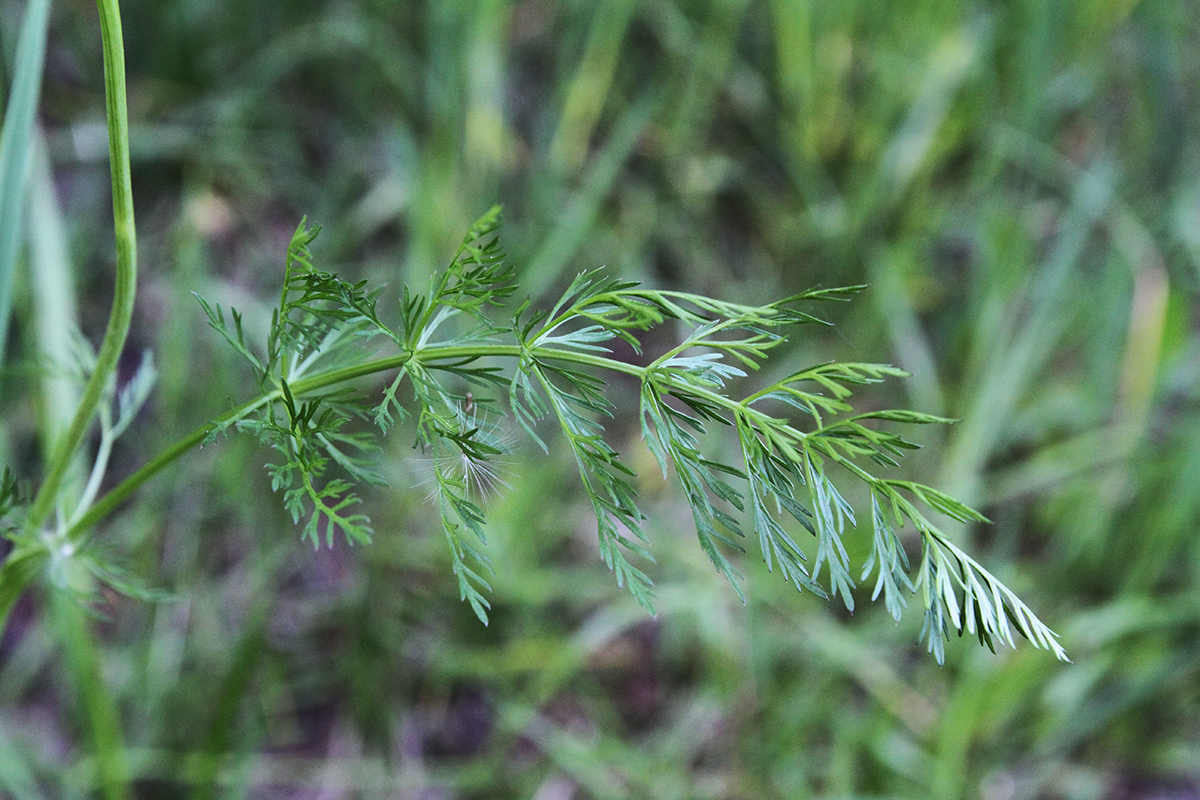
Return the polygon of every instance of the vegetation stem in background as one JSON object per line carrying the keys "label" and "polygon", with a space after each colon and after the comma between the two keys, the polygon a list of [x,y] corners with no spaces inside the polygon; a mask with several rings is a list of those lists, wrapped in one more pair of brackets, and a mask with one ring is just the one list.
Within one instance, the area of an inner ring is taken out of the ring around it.
{"label": "vegetation stem in background", "polygon": [[50,12],[50,0],[33,0],[27,4],[17,42],[14,76],[0,131],[0,365],[5,363],[7,351],[7,333],[10,315],[14,272],[23,238],[28,179],[32,158],[36,112],[41,87]]}
{"label": "vegetation stem in background", "polygon": [[128,334],[133,312],[137,279],[136,233],[131,182],[124,51],[119,5],[116,0],[98,0],[103,48],[107,122],[112,183],[116,250],[116,272],[113,302],[107,328],[92,371],[70,426],[56,446],[42,483],[29,509],[27,525],[31,530],[39,528],[53,512],[59,486],[80,443],[92,423],[101,400],[114,374]]}

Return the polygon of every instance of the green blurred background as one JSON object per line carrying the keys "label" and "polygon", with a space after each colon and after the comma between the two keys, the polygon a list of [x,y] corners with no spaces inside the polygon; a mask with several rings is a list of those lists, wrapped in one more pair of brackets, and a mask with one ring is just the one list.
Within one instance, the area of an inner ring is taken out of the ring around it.
{"label": "green blurred background", "polygon": [[[827,309],[836,328],[800,332],[769,370],[835,358],[892,362],[914,374],[866,395],[868,405],[903,405],[964,420],[951,428],[917,431],[925,448],[903,469],[980,507],[996,524],[955,533],[1062,635],[1072,666],[1027,646],[993,655],[970,640],[952,642],[943,668],[916,645],[919,613],[897,624],[863,595],[855,615],[795,590],[748,557],[745,607],[694,546],[687,507],[662,484],[632,425],[616,427],[617,445],[642,471],[661,613],[652,621],[614,583],[598,558],[590,512],[563,451],[544,458],[521,442],[504,467],[509,487],[489,501],[497,575],[488,629],[461,603],[410,435],[392,434],[384,463],[392,488],[366,496],[378,536],[370,548],[307,550],[268,485],[265,452],[247,438],[223,440],[189,455],[101,528],[98,539],[171,599],[154,604],[110,596],[96,624],[105,685],[79,685],[66,669],[72,638],[38,593],[19,604],[0,645],[0,797],[94,797],[96,772],[84,709],[97,691],[118,703],[137,797],[332,798],[987,798],[1200,799],[1200,336],[1195,299],[1200,258],[1200,3],[1155,0],[569,2],[482,0],[128,0],[123,4],[142,277],[128,367],[151,348],[161,376],[150,406],[117,452],[115,478],[249,394],[250,380],[206,322],[191,292],[243,309],[252,325],[274,304],[288,238],[303,215],[326,227],[314,250],[321,265],[389,286],[385,308],[405,282],[421,289],[473,220],[496,201],[506,205],[505,242],[528,294],[543,301],[579,271],[600,265],[655,286],[765,302],[814,285],[871,284],[853,304]],[[55,3],[40,112],[52,166],[34,177],[55,190],[30,222],[31,253],[18,280],[3,410],[7,458],[36,471],[35,287],[54,276],[71,278],[56,307],[95,340],[107,315],[113,259],[98,22],[89,2]],[[6,88],[23,2],[2,0],[0,31]],[[634,393],[615,383],[618,405],[633,410]]]}

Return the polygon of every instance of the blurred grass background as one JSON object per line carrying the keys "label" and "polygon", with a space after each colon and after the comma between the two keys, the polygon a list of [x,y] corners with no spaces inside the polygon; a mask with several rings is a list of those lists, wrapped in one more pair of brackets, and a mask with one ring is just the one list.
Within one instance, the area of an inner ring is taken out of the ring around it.
{"label": "blurred grass background", "polygon": [[[378,536],[370,548],[308,551],[270,491],[261,450],[248,439],[228,439],[193,453],[99,531],[133,571],[174,594],[158,605],[111,597],[97,639],[103,686],[72,678],[73,623],[43,594],[22,601],[0,643],[0,797],[94,797],[99,770],[83,708],[102,693],[119,709],[136,798],[338,798],[1048,798],[1200,798],[1200,356],[1196,293],[1200,254],[1200,5],[1159,0],[833,2],[454,0],[125,0],[124,12],[142,276],[129,368],[152,348],[161,376],[151,407],[118,453],[117,477],[246,394],[246,375],[206,325],[191,292],[234,305],[261,326],[276,295],[287,241],[302,215],[324,225],[317,260],[349,277],[422,287],[472,221],[495,201],[506,204],[504,239],[529,295],[546,299],[577,271],[602,265],[636,280],[743,301],[767,301],[815,285],[872,284],[852,305],[830,309],[836,328],[797,336],[770,370],[836,358],[896,362],[914,375],[868,395],[868,404],[906,405],[963,419],[950,429],[920,432],[925,449],[904,469],[979,506],[996,524],[958,534],[1062,636],[1075,664],[1060,665],[1028,646],[993,656],[970,641],[952,643],[944,669],[917,647],[918,614],[899,624],[863,601],[854,615],[796,591],[749,560],[745,608],[694,547],[687,510],[660,482],[631,425],[617,431],[651,506],[660,616],[649,620],[603,570],[586,506],[561,451],[545,459],[521,447],[505,466],[509,488],[490,502],[497,574],[489,629],[460,603],[410,438],[391,436],[385,465],[393,488],[367,497]],[[39,118],[49,159],[34,163],[28,256],[17,276],[2,442],[9,463],[36,464],[40,374],[28,366],[69,323],[98,337],[110,302],[112,244],[98,28],[90,3],[54,3]],[[2,0],[0,42],[8,88],[23,2]]]}

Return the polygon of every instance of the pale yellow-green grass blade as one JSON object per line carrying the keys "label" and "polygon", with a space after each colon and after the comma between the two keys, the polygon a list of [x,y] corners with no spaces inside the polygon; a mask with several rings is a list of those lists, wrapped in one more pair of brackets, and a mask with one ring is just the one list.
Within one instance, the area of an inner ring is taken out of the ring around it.
{"label": "pale yellow-green grass blade", "polygon": [[71,373],[76,359],[74,338],[78,329],[78,307],[65,220],[54,189],[51,166],[43,137],[38,133],[32,142],[32,166],[29,190],[30,217],[29,222],[29,263],[37,353],[42,379],[42,432],[44,457],[49,458],[55,441],[69,425],[79,401],[80,383]]}
{"label": "pale yellow-green grass blade", "polygon": [[18,39],[13,84],[11,88],[0,134],[0,365],[5,357],[7,324],[11,312],[13,275],[22,240],[27,181],[29,171],[35,114],[40,93],[49,18],[50,0],[31,0],[26,9]]}

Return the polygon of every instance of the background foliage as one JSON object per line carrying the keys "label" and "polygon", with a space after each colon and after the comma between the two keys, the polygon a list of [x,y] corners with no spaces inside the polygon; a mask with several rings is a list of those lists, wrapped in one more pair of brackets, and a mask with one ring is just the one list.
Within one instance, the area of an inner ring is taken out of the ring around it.
{"label": "background foliage", "polygon": [[[745,607],[693,546],[688,507],[664,487],[632,421],[615,443],[635,461],[658,558],[659,618],[651,621],[600,565],[590,508],[571,480],[566,451],[515,453],[489,506],[496,576],[488,629],[460,601],[428,494],[432,472],[403,431],[389,438],[385,489],[364,494],[376,531],[372,546],[308,550],[270,487],[265,451],[248,438],[215,441],[160,478],[100,532],[133,571],[174,594],[162,604],[110,598],[97,652],[105,687],[70,680],[70,621],[44,596],[22,601],[0,643],[0,795],[85,798],[97,780],[82,709],[102,690],[118,701],[139,797],[710,797],[1135,798],[1200,796],[1200,408],[1195,293],[1200,265],[1200,156],[1195,132],[1200,6],[1163,0],[820,2],[467,2],[127,0],[124,6],[143,282],[125,376],[153,350],[160,382],[114,456],[116,477],[245,395],[244,377],[190,293],[244,310],[246,328],[266,333],[288,242],[302,215],[325,226],[315,256],[348,279],[417,287],[452,254],[464,230],[495,201],[506,204],[505,240],[526,293],[546,299],[595,265],[656,286],[763,304],[815,285],[872,284],[825,332],[807,328],[775,362],[779,375],[814,360],[892,361],[914,373],[870,401],[964,419],[951,429],[921,432],[926,447],[905,471],[982,508],[996,525],[954,531],[1063,636],[1074,666],[1027,647],[993,656],[970,641],[951,643],[943,669],[916,647],[917,615],[896,626],[883,607],[860,602],[853,616],[750,568]],[[98,31],[89,3],[54,3],[39,117],[52,166],[34,165],[30,244],[18,275],[2,399],[5,461],[33,461],[40,409],[30,399],[47,374],[30,368],[36,351],[72,323],[96,337],[108,308],[112,249]],[[0,28],[7,88],[23,2],[4,0]]]}

